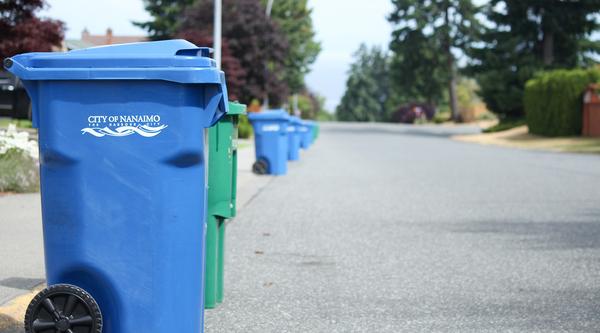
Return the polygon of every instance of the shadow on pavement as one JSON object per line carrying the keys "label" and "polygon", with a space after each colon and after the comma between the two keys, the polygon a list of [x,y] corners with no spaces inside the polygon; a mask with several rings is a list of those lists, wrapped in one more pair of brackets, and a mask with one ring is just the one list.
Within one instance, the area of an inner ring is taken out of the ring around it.
{"label": "shadow on pavement", "polygon": [[45,283],[45,279],[35,278],[11,277],[1,280],[0,281],[0,286],[2,286],[17,289],[27,290],[31,290],[41,284]]}
{"label": "shadow on pavement", "polygon": [[588,249],[596,249],[600,248],[600,222],[567,222],[563,221],[545,222],[512,222],[490,221],[481,221],[475,223],[455,224],[449,227],[452,232],[467,233],[485,233],[502,234],[529,237],[520,237],[519,240],[534,249],[547,250]]}

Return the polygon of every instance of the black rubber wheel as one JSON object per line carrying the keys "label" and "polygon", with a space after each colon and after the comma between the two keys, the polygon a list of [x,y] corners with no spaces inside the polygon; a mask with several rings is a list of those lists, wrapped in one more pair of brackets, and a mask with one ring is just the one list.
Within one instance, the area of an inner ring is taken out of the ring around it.
{"label": "black rubber wheel", "polygon": [[254,163],[252,167],[252,169],[254,173],[259,175],[263,175],[267,174],[268,170],[268,163],[267,161],[263,159],[260,159]]}
{"label": "black rubber wheel", "polygon": [[46,288],[36,295],[29,305],[26,311],[24,325],[26,333],[102,333],[102,316],[99,306],[90,294],[78,287],[66,284],[57,284]]}

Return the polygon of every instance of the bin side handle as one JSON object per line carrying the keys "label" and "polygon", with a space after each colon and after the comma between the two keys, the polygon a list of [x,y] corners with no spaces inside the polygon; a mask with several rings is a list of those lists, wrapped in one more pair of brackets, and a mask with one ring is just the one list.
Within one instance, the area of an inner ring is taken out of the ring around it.
{"label": "bin side handle", "polygon": [[192,56],[209,57],[213,53],[213,49],[208,47],[197,47],[199,48],[184,49],[178,50],[175,54],[175,55],[186,56]]}
{"label": "bin side handle", "polygon": [[[227,88],[225,81],[225,76],[222,71],[220,77],[221,83],[215,87],[220,93],[216,94],[212,97],[207,98],[208,102],[207,108],[211,104],[211,110],[214,106],[216,109],[216,111],[211,122],[209,127],[213,126],[217,122],[229,111],[228,95]],[[216,105],[212,104],[214,103],[219,103]]]}

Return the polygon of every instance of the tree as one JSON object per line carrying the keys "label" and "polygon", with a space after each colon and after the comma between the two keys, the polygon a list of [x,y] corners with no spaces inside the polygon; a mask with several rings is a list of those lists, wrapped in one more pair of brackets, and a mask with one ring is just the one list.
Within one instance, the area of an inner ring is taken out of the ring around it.
{"label": "tree", "polygon": [[544,69],[571,68],[588,65],[594,62],[593,56],[600,50],[599,43],[591,41],[591,34],[598,29],[599,25],[594,14],[600,12],[600,1],[576,0],[566,1],[558,0],[491,0],[483,10],[490,23],[483,33],[480,43],[466,49],[467,55],[471,58],[468,69],[478,81],[481,87],[481,94],[489,109],[505,118],[522,117],[524,113],[523,100],[525,83],[537,72]]}
{"label": "tree", "polygon": [[[304,87],[304,77],[310,70],[310,65],[314,63],[321,50],[321,46],[319,42],[315,41],[315,33],[313,28],[311,15],[313,10],[308,7],[308,0],[274,0],[271,12],[271,19],[277,23],[287,39],[289,48],[284,66],[284,79],[292,93],[299,93]],[[267,0],[262,0],[264,5]]]}
{"label": "tree", "polygon": [[[238,60],[245,73],[243,79],[245,83],[241,88],[238,97],[241,102],[248,104],[254,99],[265,99],[267,92],[270,103],[274,106],[278,106],[285,102],[288,94],[288,87],[284,79],[283,69],[288,50],[288,45],[285,37],[277,25],[266,17],[265,10],[258,0],[223,0],[223,20],[222,34],[227,43],[232,56]],[[187,32],[194,31],[209,38],[212,34],[213,24],[213,0],[199,0],[193,5],[188,7],[184,10],[178,32]]]}
{"label": "tree", "polygon": [[144,22],[134,22],[134,25],[138,26],[148,31],[152,40],[162,40],[172,38],[176,35],[181,16],[185,8],[193,4],[196,0],[143,0],[146,11],[154,18],[150,21]]}
{"label": "tree", "polygon": [[303,89],[299,94],[298,99],[298,108],[302,119],[317,119],[318,116],[323,113],[327,113],[324,109],[325,98],[307,89]]}
{"label": "tree", "polygon": [[[238,59],[234,57],[230,48],[227,39],[222,39],[222,51],[221,68],[226,74],[226,81],[229,100],[239,100],[242,93],[242,90],[245,84],[246,72],[242,67]],[[186,30],[178,33],[176,37],[185,39],[197,45],[213,45],[213,37],[201,32],[193,30]]]}
{"label": "tree", "polygon": [[449,101],[453,119],[457,120],[459,116],[456,97],[456,76],[457,69],[455,51],[472,42],[479,28],[479,23],[475,18],[478,8],[469,0],[392,0],[394,9],[387,19],[397,28],[392,35],[392,40],[390,48],[394,54],[392,62],[393,81],[395,89],[403,92],[404,99],[422,99],[432,106],[439,103],[443,96],[443,90],[447,88]]}
{"label": "tree", "polygon": [[389,96],[389,82],[388,78],[389,64],[387,53],[376,46],[369,50],[366,45],[362,44],[354,55],[355,61],[351,66],[346,84],[346,90],[336,110],[337,119],[343,121],[383,121],[387,119],[386,102]]}
{"label": "tree", "polygon": [[48,19],[43,19],[36,16],[36,12],[44,8],[46,4],[44,0],[3,0],[0,4],[0,60],[17,54],[27,52],[44,52],[51,51],[53,47],[59,47],[62,42],[64,34],[64,25],[61,21]]}

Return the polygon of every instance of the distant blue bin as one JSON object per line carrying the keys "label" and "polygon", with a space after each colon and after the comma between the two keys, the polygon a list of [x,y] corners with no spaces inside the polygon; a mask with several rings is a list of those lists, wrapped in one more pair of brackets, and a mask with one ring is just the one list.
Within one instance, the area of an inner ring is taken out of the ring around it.
{"label": "distant blue bin", "polygon": [[306,150],[307,149],[312,145],[313,141],[313,132],[312,128],[314,123],[312,121],[306,120],[301,120],[301,125],[299,126],[300,136],[300,144],[301,148]]}
{"label": "distant blue bin", "polygon": [[291,116],[289,121],[287,131],[288,129],[288,161],[295,161],[299,160],[300,156],[300,143],[301,139],[300,136],[299,127],[301,123],[299,117]]}
{"label": "distant blue bin", "polygon": [[[203,272],[206,202],[204,128],[213,125],[227,110],[227,93],[223,74],[208,56],[209,50],[182,40],[166,41],[109,46],[61,53],[27,53],[5,60],[5,67],[22,79],[32,101],[33,124],[39,128],[42,208],[47,285],[68,284],[82,288],[96,300],[103,317],[103,333],[128,333],[203,332]],[[59,311],[66,311],[66,301],[53,297]]]}
{"label": "distant blue bin", "polygon": [[287,174],[288,145],[288,136],[287,129],[290,116],[283,110],[269,110],[269,111],[254,113],[249,113],[248,117],[254,129],[256,160],[253,168],[255,173],[264,174],[283,175]]}

